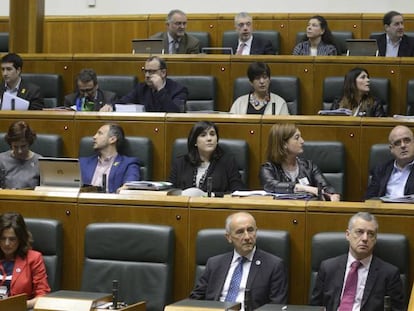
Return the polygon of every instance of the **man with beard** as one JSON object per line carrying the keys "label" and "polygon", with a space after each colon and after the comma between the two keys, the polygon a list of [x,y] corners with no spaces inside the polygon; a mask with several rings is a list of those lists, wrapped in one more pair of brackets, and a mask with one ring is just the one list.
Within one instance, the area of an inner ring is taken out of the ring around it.
{"label": "man with beard", "polygon": [[83,157],[79,158],[82,182],[85,185],[90,185],[98,187],[102,187],[104,192],[114,193],[125,183],[131,181],[137,181],[140,179],[139,168],[139,160],[134,157],[129,157],[119,154],[124,142],[124,131],[118,124],[105,124],[99,128],[97,132],[93,137],[93,147],[96,153],[92,156],[88,157]]}
{"label": "man with beard", "polygon": [[145,82],[139,83],[136,85],[134,89],[120,99],[119,103],[130,104],[140,104],[145,106],[145,111],[150,112],[184,112],[185,108],[185,103],[188,96],[188,92],[187,88],[171,79],[167,78],[167,66],[164,60],[156,56],[152,56],[146,60],[143,70],[145,77]]}
{"label": "man with beard", "polygon": [[[225,235],[228,242],[234,245],[234,251],[209,258],[207,262],[205,271],[198,281],[194,289],[190,295],[191,299],[224,301],[244,303],[245,290],[250,288],[251,300],[251,306],[253,310],[265,304],[270,303],[283,304],[287,303],[288,283],[286,270],[284,265],[282,259],[266,252],[256,247],[256,233],[257,231],[256,222],[253,216],[246,212],[237,212],[227,217],[225,225],[226,233]],[[235,275],[239,273],[238,282],[235,282]]]}
{"label": "man with beard", "polygon": [[187,21],[186,15],[183,11],[176,9],[169,11],[167,18],[166,25],[168,30],[165,32],[158,33],[151,37],[151,39],[162,39],[163,41],[164,49],[166,54],[196,54],[200,53],[200,44],[199,40],[195,37],[186,33]]}

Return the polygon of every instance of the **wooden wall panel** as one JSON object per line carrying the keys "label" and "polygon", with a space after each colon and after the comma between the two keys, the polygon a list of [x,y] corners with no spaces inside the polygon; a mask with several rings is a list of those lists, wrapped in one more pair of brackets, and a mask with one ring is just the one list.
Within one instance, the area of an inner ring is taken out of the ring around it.
{"label": "wooden wall panel", "polygon": [[[188,247],[188,214],[187,201],[186,197],[178,198],[170,205],[167,199],[163,200],[154,206],[154,196],[152,202],[139,201],[137,197],[129,202],[120,200],[118,196],[113,196],[111,200],[107,200],[99,202],[93,199],[89,200],[81,200],[79,207],[79,232],[78,247],[79,249],[77,261],[82,263],[84,256],[84,232],[87,225],[91,223],[104,222],[130,222],[148,224],[166,225],[174,227],[175,239],[175,250],[173,284],[173,301],[181,300],[187,297],[189,293],[188,278],[188,270],[184,267],[188,267],[189,262]],[[81,281],[81,269],[79,269],[77,274]],[[90,194],[86,197],[97,197],[97,195]]]}

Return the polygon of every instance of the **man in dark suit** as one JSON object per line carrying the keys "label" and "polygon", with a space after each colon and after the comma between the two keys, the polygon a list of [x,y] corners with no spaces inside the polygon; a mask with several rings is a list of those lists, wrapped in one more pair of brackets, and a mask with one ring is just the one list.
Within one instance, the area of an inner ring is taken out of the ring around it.
{"label": "man in dark suit", "polygon": [[414,194],[414,138],[413,133],[407,126],[397,125],[392,130],[389,135],[389,145],[390,151],[394,159],[376,167],[370,172],[371,178],[365,197],[366,199],[384,196],[396,197],[400,197],[404,195]]}
{"label": "man in dark suit", "polygon": [[167,31],[165,32],[158,33],[152,36],[151,39],[162,39],[164,47],[165,54],[196,54],[200,53],[200,43],[197,38],[186,33],[187,19],[186,15],[183,11],[175,9],[170,11],[167,16],[166,27],[167,25]]}
{"label": "man in dark suit", "polygon": [[120,99],[119,103],[130,104],[140,104],[145,106],[145,111],[150,112],[184,112],[185,108],[185,104],[188,94],[187,88],[171,79],[167,78],[167,66],[165,61],[157,56],[152,56],[147,59],[143,70],[145,74],[145,82],[137,84],[134,89]]}
{"label": "man in dark suit", "polygon": [[116,100],[116,94],[113,92],[102,90],[99,87],[96,72],[92,69],[82,69],[78,75],[76,79],[77,88],[76,92],[66,95],[64,101],[64,107],[76,107],[76,111],[113,111],[113,104]]}
{"label": "man in dark suit", "polygon": [[0,97],[3,101],[3,94],[6,92],[28,101],[29,103],[29,110],[42,110],[44,107],[43,97],[40,89],[37,85],[30,83],[25,82],[21,77],[23,62],[22,58],[17,54],[13,53],[9,53],[2,57],[1,61],[1,65],[3,81],[3,86],[0,92]]}
{"label": "man in dark suit", "polygon": [[[194,289],[190,295],[191,299],[244,302],[245,290],[250,288],[252,309],[255,309],[267,303],[276,303],[283,304],[287,302],[288,284],[286,271],[282,259],[256,248],[256,235],[257,229],[255,220],[251,214],[244,212],[239,212],[229,216],[226,221],[226,237],[229,243],[234,244],[234,251],[216,256],[210,258],[207,262],[205,271],[198,281]],[[232,286],[232,281],[233,275],[239,264],[241,258],[243,258],[242,267],[242,275],[240,283],[236,289],[235,299],[229,299],[228,295]]]}
{"label": "man in dark suit", "polygon": [[231,43],[234,53],[238,55],[274,55],[276,52],[273,47],[271,42],[260,37],[256,35],[255,37],[253,34],[253,22],[252,18],[249,14],[245,12],[240,12],[235,17],[235,27],[238,37],[235,41]]}
{"label": "man in dark suit", "polygon": [[384,310],[384,296],[389,296],[391,301],[392,310],[405,310],[402,282],[398,268],[388,263],[373,255],[373,250],[376,243],[378,228],[378,224],[375,217],[367,212],[359,212],[351,217],[345,234],[346,238],[349,242],[349,253],[343,255],[325,260],[321,264],[313,290],[310,305],[324,306],[327,311],[350,311],[354,310],[375,311]]}
{"label": "man in dark suit", "polygon": [[93,139],[93,148],[97,153],[89,157],[83,157],[79,158],[81,173],[82,184],[99,187],[103,187],[105,192],[115,193],[125,182],[132,181],[137,181],[140,179],[138,159],[134,157],[130,157],[120,154],[124,141],[124,133],[122,127],[116,124],[105,124],[99,128]]}
{"label": "man in dark suit", "polygon": [[379,52],[379,56],[390,56],[407,57],[414,56],[414,38],[409,37],[404,34],[404,23],[402,14],[398,12],[394,11],[390,11],[384,15],[383,20],[384,28],[386,33],[376,36],[372,36],[372,38],[377,40],[377,43]]}

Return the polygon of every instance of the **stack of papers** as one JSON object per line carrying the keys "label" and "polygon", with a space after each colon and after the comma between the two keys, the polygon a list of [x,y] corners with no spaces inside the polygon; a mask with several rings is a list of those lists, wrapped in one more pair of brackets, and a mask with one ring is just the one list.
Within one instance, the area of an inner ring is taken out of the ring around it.
{"label": "stack of papers", "polygon": [[291,199],[304,200],[308,200],[313,198],[315,197],[311,194],[305,192],[291,193],[275,193],[267,192],[263,190],[255,190],[253,191],[235,191],[230,195],[235,196],[243,197],[254,196],[273,196],[275,200],[276,199]]}
{"label": "stack of papers", "polygon": [[339,109],[329,110],[321,110],[317,113],[320,115],[334,115],[351,116],[352,114],[352,110],[344,108],[337,108]]}
{"label": "stack of papers", "polygon": [[414,203],[414,194],[410,194],[412,195],[407,195],[399,197],[392,197],[386,196],[380,197],[380,199],[382,202],[391,203]]}
{"label": "stack of papers", "polygon": [[163,181],[132,181],[124,184],[125,188],[129,190],[163,190],[171,188],[173,184],[171,182]]}

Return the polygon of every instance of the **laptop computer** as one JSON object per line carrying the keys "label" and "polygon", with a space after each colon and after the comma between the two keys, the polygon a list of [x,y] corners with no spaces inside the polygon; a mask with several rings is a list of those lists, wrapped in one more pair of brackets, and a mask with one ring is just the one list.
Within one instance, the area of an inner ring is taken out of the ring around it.
{"label": "laptop computer", "polygon": [[132,42],[132,53],[135,54],[141,53],[144,54],[164,54],[164,50],[163,41],[162,39],[133,39]]}
{"label": "laptop computer", "polygon": [[204,54],[224,54],[233,55],[233,49],[230,47],[204,47],[201,49],[201,53]]}
{"label": "laptop computer", "polygon": [[61,158],[47,157],[39,158],[40,180],[40,186],[36,187],[35,190],[69,190],[79,190],[81,183],[81,178],[79,162],[78,158]]}
{"label": "laptop computer", "polygon": [[378,50],[377,41],[374,39],[348,39],[346,40],[347,48],[347,56],[378,56]]}
{"label": "laptop computer", "polygon": [[16,96],[11,94],[7,92],[4,92],[1,104],[1,110],[28,110],[30,102],[29,101]]}

